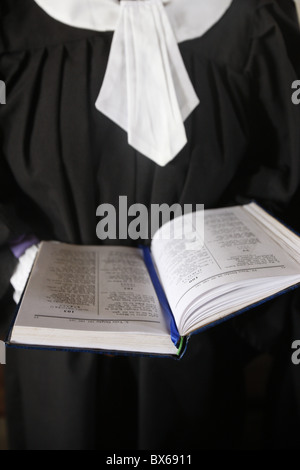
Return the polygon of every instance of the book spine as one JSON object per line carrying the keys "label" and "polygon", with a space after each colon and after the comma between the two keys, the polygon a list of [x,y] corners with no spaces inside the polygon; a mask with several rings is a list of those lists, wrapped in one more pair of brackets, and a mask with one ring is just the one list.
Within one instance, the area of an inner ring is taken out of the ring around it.
{"label": "book spine", "polygon": [[143,252],[144,260],[150,276],[157,295],[162,308],[166,316],[169,320],[171,334],[171,338],[176,347],[180,347],[181,338],[171,309],[163,288],[160,281],[153,262],[151,253],[150,248],[145,246],[140,246]]}

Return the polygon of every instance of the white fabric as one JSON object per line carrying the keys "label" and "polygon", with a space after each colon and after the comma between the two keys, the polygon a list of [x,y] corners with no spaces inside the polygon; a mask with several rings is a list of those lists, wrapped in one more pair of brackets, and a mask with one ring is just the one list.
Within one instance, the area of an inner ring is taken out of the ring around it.
{"label": "white fabric", "polygon": [[100,31],[115,31],[105,78],[96,103],[96,108],[124,129],[128,134],[128,141],[131,146],[161,166],[168,165],[187,143],[184,121],[198,105],[199,101],[184,65],[177,43],[202,36],[222,17],[231,4],[233,0],[124,0],[120,2],[116,0],[35,0],[37,4],[55,19],[71,26]]}
{"label": "white fabric", "polygon": [[188,143],[183,122],[199,103],[197,96],[192,86],[181,56],[171,27],[160,0],[149,1],[123,1],[121,7],[120,21],[114,36],[111,52],[103,85],[95,107],[128,132],[128,141],[131,146],[161,166],[168,164],[180,151]]}
{"label": "white fabric", "polygon": [[298,15],[299,21],[300,23],[300,0],[294,0],[296,7]]}
{"label": "white fabric", "polygon": [[38,251],[38,246],[34,245],[27,249],[22,257],[20,257],[19,262],[15,271],[10,281],[11,284],[14,289],[14,294],[13,298],[16,304],[20,302],[22,295],[27,283],[30,273]]}

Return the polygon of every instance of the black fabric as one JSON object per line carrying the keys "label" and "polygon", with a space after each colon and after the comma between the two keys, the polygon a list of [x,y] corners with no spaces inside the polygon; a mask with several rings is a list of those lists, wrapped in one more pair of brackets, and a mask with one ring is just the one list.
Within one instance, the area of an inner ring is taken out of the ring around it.
{"label": "black fabric", "polygon": [[[290,202],[295,200],[299,183],[300,127],[300,111],[291,101],[291,83],[298,78],[300,37],[296,23],[279,1],[271,0],[235,0],[223,18],[201,38],[179,44],[188,71],[201,103],[185,123],[189,142],[174,161],[162,169],[128,146],[126,133],[94,108],[105,72],[113,34],[82,30],[61,24],[50,17],[31,0],[1,0],[0,35],[0,78],[7,84],[7,104],[0,107],[0,151],[1,179],[9,182],[9,189],[0,189],[0,240],[3,245],[25,226],[40,238],[83,244],[96,244],[96,207],[103,202],[118,205],[119,195],[128,196],[128,204],[176,203],[203,204],[210,208],[256,200],[284,220],[294,213]],[[8,407],[12,446],[20,448],[82,448],[95,446],[108,448],[129,447],[127,436],[121,433],[96,442],[90,431],[95,428],[92,415],[101,399],[101,384],[119,386],[122,395],[122,385],[112,381],[112,376],[129,377],[122,403],[129,404],[116,414],[113,401],[108,400],[115,423],[128,421],[128,409],[132,418],[131,444],[143,448],[228,448],[237,447],[242,425],[243,401],[243,379],[242,368],[254,351],[275,350],[290,312],[288,308],[290,296],[255,312],[256,321],[252,322],[250,315],[193,338],[187,356],[181,363],[158,360],[113,359],[94,356],[11,351],[8,358]],[[12,269],[3,270],[0,282],[6,286]],[[11,229],[7,230],[6,213],[14,214]]]}
{"label": "black fabric", "polygon": [[297,8],[294,1],[292,0],[277,0],[277,2],[278,6],[282,9],[285,15],[287,20],[289,19],[293,24],[293,26],[291,25],[289,26],[295,27],[297,28],[299,22],[297,12]]}
{"label": "black fabric", "polygon": [[94,356],[87,354],[51,352],[41,351],[37,357],[35,351],[25,350],[20,354],[13,350],[8,350],[7,361],[10,370],[6,376],[6,386],[9,393],[8,400],[8,412],[11,438],[10,450],[92,450],[97,449],[113,450],[116,445],[119,450],[136,448],[137,416],[136,418],[137,388],[133,386],[135,379],[126,358],[99,358],[97,362]]}
{"label": "black fabric", "polygon": [[[280,329],[280,340],[274,344],[275,351],[274,358],[274,364],[268,389],[267,425],[265,429],[265,434],[264,447],[273,450],[293,450],[299,448],[300,436],[299,424],[300,416],[300,373],[299,366],[295,366],[291,360],[291,343],[300,339],[300,292],[299,290],[290,296],[290,302],[288,310],[289,315],[281,316],[283,320]],[[288,1],[280,0],[279,5],[287,15],[287,22],[290,21],[289,34],[291,39],[290,44],[298,44],[293,39],[299,32],[299,20],[294,2]],[[300,190],[298,190],[289,207],[287,219],[288,219],[291,227],[298,233],[300,233],[300,220],[299,216]],[[297,56],[296,47],[287,49],[289,50],[293,49],[292,56],[295,60],[295,64],[299,78],[300,71]]]}
{"label": "black fabric", "polygon": [[[298,183],[299,111],[290,101],[290,83],[298,77],[288,55],[284,37],[280,28],[280,11],[275,9],[274,1],[261,2],[235,1],[228,12],[214,28],[201,38],[181,44],[181,51],[201,104],[187,122],[188,144],[173,163],[164,168],[159,168],[128,146],[125,133],[95,109],[95,103],[106,68],[112,34],[88,32],[63,25],[48,16],[31,0],[4,1],[9,12],[3,18],[0,46],[2,79],[7,83],[8,104],[1,107],[1,152],[13,175],[17,186],[41,211],[49,223],[48,237],[81,243],[97,243],[95,229],[95,208],[102,202],[117,203],[119,195],[127,195],[129,205],[138,202],[148,205],[154,202],[204,203],[207,208],[229,204],[239,199],[248,200],[254,198],[278,213],[284,211],[295,191]],[[43,227],[36,226],[35,230],[39,236]],[[283,18],[282,27],[287,27]]]}

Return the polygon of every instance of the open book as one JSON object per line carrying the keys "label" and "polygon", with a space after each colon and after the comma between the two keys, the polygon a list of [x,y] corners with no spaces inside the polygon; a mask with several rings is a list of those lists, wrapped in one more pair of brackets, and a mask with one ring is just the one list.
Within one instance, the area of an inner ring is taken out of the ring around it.
{"label": "open book", "polygon": [[[183,352],[186,339],[195,332],[257,304],[300,283],[300,238],[255,204],[205,211],[205,236],[203,242],[192,248],[183,239],[162,239],[161,232],[166,226],[159,230],[152,241],[151,248],[136,248],[104,246],[89,247],[47,242],[41,244],[9,341],[10,345],[27,345],[33,347],[46,347],[146,354],[180,356]],[[179,218],[169,223],[175,225],[181,222]]]}

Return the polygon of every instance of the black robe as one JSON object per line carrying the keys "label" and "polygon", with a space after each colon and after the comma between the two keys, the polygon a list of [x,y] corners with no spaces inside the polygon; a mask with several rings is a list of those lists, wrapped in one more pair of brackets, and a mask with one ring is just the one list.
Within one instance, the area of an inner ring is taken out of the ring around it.
{"label": "black robe", "polygon": [[[188,144],[170,164],[162,169],[128,146],[126,133],[94,108],[106,68],[113,32],[103,33],[67,26],[51,18],[32,0],[0,0],[0,79],[7,84],[7,105],[0,105],[0,294],[3,299],[3,316],[11,295],[9,280],[17,263],[8,250],[8,243],[24,232],[33,233],[41,239],[53,239],[69,243],[96,244],[96,207],[103,203],[118,204],[118,196],[128,196],[128,204],[141,203],[149,207],[154,203],[205,204],[206,209],[255,200],[284,220],[293,215],[292,201],[296,197],[300,174],[300,109],[291,102],[291,86],[300,74],[299,31],[292,13],[283,9],[283,2],[274,0],[234,0],[226,15],[203,36],[180,44],[180,51],[201,104],[186,121]],[[290,295],[244,316],[193,338],[186,356],[180,363],[167,360],[109,358],[90,355],[21,351],[10,351],[6,368],[9,423],[12,447],[32,449],[140,448],[145,449],[238,448],[244,413],[243,367],[254,351],[276,350],[290,314]]]}

